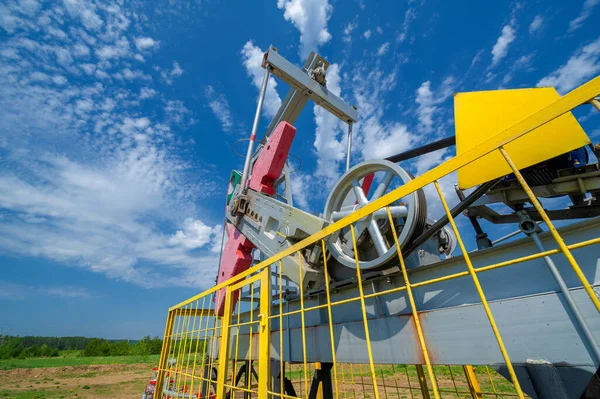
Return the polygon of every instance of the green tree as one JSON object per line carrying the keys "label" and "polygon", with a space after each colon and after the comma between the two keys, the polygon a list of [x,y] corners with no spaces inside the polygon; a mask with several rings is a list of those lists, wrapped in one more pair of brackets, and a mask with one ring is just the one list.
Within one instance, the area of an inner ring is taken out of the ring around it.
{"label": "green tree", "polygon": [[24,348],[21,338],[17,337],[9,337],[4,345],[2,345],[2,349],[0,352],[0,357],[4,359],[16,358],[20,355]]}
{"label": "green tree", "polygon": [[150,340],[149,344],[150,354],[160,354],[162,350],[163,340],[158,337],[154,337],[154,338]]}
{"label": "green tree", "polygon": [[94,338],[89,341],[84,350],[83,355],[88,357],[91,356],[105,356],[109,354],[110,350],[110,345],[105,339]]}
{"label": "green tree", "polygon": [[129,355],[131,351],[130,344],[126,341],[117,341],[119,342],[114,342],[110,344],[110,356],[122,356]]}

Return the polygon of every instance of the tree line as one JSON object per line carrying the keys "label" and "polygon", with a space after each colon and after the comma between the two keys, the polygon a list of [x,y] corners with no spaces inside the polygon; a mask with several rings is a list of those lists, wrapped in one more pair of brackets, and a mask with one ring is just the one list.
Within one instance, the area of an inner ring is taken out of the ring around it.
{"label": "tree line", "polygon": [[8,359],[38,357],[56,357],[60,355],[60,351],[67,350],[76,350],[81,351],[79,356],[110,356],[141,355],[160,354],[162,346],[162,341],[159,337],[152,338],[148,335],[141,340],[108,340],[100,338],[74,337],[49,337],[0,335],[0,359]]}

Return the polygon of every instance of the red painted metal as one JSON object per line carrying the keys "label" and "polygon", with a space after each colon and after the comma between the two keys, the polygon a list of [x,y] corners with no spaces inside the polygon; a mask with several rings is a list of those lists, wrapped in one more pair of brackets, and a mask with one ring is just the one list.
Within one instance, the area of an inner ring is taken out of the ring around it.
{"label": "red painted metal", "polygon": [[249,181],[248,187],[253,190],[272,196],[275,194],[274,183],[280,177],[291,147],[296,131],[295,127],[286,122],[281,122],[271,134],[253,167],[251,177]]}
{"label": "red painted metal", "polygon": [[[274,182],[280,177],[291,147],[296,131],[295,127],[286,122],[281,122],[271,134],[253,167],[251,176],[248,185],[249,189],[271,196],[275,194]],[[252,250],[254,246],[250,240],[243,236],[234,225],[225,225],[228,241],[224,247],[218,274],[217,284],[227,280],[248,269],[252,262]],[[215,303],[215,311],[218,316],[223,316],[226,290],[221,288],[216,294]],[[239,292],[234,292],[231,303],[234,307],[239,297]]]}
{"label": "red painted metal", "polygon": [[368,175],[363,179],[362,188],[364,193],[367,198],[369,193],[372,183],[374,179],[374,173],[372,173]]}
{"label": "red painted metal", "polygon": [[[235,226],[230,226],[227,243],[225,244],[221,260],[217,282],[218,284],[238,274],[243,272],[249,268],[252,262],[252,250],[254,246],[249,239],[242,235]],[[215,311],[218,316],[223,316],[225,309],[225,300],[226,290],[223,288],[217,292],[215,304]],[[236,304],[239,297],[239,291],[233,292],[232,305]]]}

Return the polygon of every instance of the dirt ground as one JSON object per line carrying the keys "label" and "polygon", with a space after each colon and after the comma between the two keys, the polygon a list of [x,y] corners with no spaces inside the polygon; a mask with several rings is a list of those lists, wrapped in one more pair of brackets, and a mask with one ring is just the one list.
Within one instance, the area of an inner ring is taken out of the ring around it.
{"label": "dirt ground", "polygon": [[23,399],[45,398],[43,399],[78,398],[88,399],[102,398],[121,399],[140,398],[145,388],[152,376],[152,367],[147,364],[122,365],[114,364],[112,365],[93,365],[46,368],[17,369],[0,371],[0,398]]}
{"label": "dirt ground", "polygon": [[[61,399],[65,398],[90,399],[119,399],[140,398],[152,375],[152,365],[146,364],[120,365],[113,364],[107,365],[66,366],[64,367],[0,370],[0,399]],[[387,376],[380,372],[377,379],[379,396],[384,398],[421,399],[418,378],[397,372]],[[340,398],[364,399],[375,397],[370,375],[348,373],[348,368],[341,366],[338,377],[338,389]],[[453,378],[447,375],[440,375],[437,379],[442,399],[471,398],[468,386],[463,376],[457,374]],[[494,377],[494,384],[488,387],[484,380],[479,380],[485,397],[504,398],[512,398],[511,394],[504,396],[508,382],[498,375]],[[299,377],[298,365],[289,372],[298,395],[302,397],[306,396],[306,387],[304,379]],[[244,398],[244,392],[236,389],[233,398]],[[253,378],[251,389],[256,393],[256,382]],[[310,387],[312,378],[312,372],[307,382]],[[491,393],[497,389],[499,394]]]}

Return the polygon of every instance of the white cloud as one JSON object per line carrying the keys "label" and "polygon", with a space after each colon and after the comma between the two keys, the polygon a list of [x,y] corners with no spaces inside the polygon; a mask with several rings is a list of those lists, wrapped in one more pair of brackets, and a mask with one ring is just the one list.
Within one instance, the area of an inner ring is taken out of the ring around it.
{"label": "white cloud", "polygon": [[154,97],[157,93],[157,91],[151,88],[146,87],[142,87],[140,90],[139,98],[142,99],[146,99]]}
{"label": "white cloud", "polygon": [[586,20],[591,16],[593,12],[593,8],[600,3],[600,0],[585,0],[583,7],[579,15],[574,19],[569,22],[569,32],[572,32],[581,28]]}
{"label": "white cloud", "polygon": [[209,85],[205,91],[205,96],[208,101],[208,104],[212,111],[219,121],[224,132],[230,132],[233,125],[233,120],[229,106],[229,105],[224,95],[219,93],[216,93],[213,87]]}
{"label": "white cloud", "polygon": [[182,126],[190,126],[196,123],[196,120],[193,118],[192,113],[184,104],[181,100],[168,100],[165,105],[164,110],[166,117],[168,121]]}
{"label": "white cloud", "polygon": [[351,37],[352,32],[358,27],[358,22],[356,17],[353,21],[349,22],[348,23],[345,27],[343,31],[343,35],[342,40],[346,43],[351,43],[352,40]]}
{"label": "white cloud", "polygon": [[[187,144],[181,140],[181,130],[195,121],[183,102],[156,91],[144,73],[131,67],[131,43],[136,43],[129,29],[130,20],[139,17],[115,3],[90,4],[86,1],[66,0],[63,5],[55,4],[41,11],[28,2],[24,5],[35,15],[31,23],[24,20],[14,22],[14,35],[5,35],[0,43],[0,140],[4,167],[0,171],[0,251],[11,256],[26,256],[52,260],[66,266],[83,268],[116,279],[144,286],[192,286],[197,289],[206,288],[212,283],[218,260],[213,250],[213,240],[201,247],[196,227],[200,223],[211,228],[215,237],[220,230],[218,223],[211,223],[201,207],[201,199],[216,195],[218,183],[201,177],[215,174],[211,167],[181,157]],[[84,297],[84,292],[68,287],[49,287],[43,294],[64,297]],[[48,32],[57,32],[68,25],[68,37],[48,43],[39,40]],[[99,58],[98,63],[73,61],[73,57],[86,57],[91,51]],[[172,80],[184,72],[175,62],[167,77]],[[160,96],[161,101],[141,103],[139,99]],[[136,24],[137,38],[144,37],[142,24]]]}
{"label": "white cloud", "polygon": [[184,71],[180,66],[178,62],[174,60],[173,64],[173,68],[170,70],[163,70],[159,73],[162,79],[166,84],[171,85],[173,84],[174,80],[182,75]]}
{"label": "white cloud", "polygon": [[96,71],[96,65],[89,63],[85,63],[87,64],[81,64],[79,65],[80,67],[86,74],[91,75]]}
{"label": "white cloud", "polygon": [[373,32],[369,29],[365,31],[364,30],[363,36],[365,39],[369,39],[371,37],[372,33]]}
{"label": "white cloud", "polygon": [[33,296],[51,296],[69,299],[83,299],[91,297],[91,294],[85,289],[76,287],[66,286],[35,287],[22,284],[18,284],[5,281],[0,281],[0,299],[17,300],[21,300],[29,298]]}
{"label": "white cloud", "polygon": [[[339,176],[340,165],[345,158],[346,150],[346,133],[347,125],[340,122],[339,119],[320,106],[314,105],[313,110],[315,118],[316,130],[314,145],[317,158],[317,164],[315,172],[315,177],[325,179],[327,188],[332,186]],[[338,64],[331,64],[327,70],[328,90],[334,94],[340,96],[341,92],[340,83],[341,79],[340,72],[340,68]],[[295,186],[302,186],[302,179],[298,178]]]}
{"label": "white cloud", "polygon": [[471,68],[481,60],[482,55],[484,51],[484,49],[480,49],[473,58],[471,62],[471,63],[469,70]]}
{"label": "white cloud", "polygon": [[507,85],[513,78],[516,72],[523,70],[532,71],[531,63],[535,54],[529,54],[520,57],[514,62],[512,66],[506,74],[503,79],[502,85]]}
{"label": "white cloud", "polygon": [[310,206],[308,200],[310,194],[314,189],[314,184],[313,177],[308,174],[305,174],[300,172],[296,172],[291,175],[291,183],[292,195],[294,206],[305,210],[306,211],[310,211]]}
{"label": "white cloud", "polygon": [[78,17],[86,28],[89,30],[99,30],[103,23],[102,19],[96,13],[96,6],[93,4],[85,0],[63,0],[65,7],[72,17]]}
{"label": "white cloud", "polygon": [[140,70],[133,70],[127,67],[121,70],[117,75],[116,73],[116,77],[120,79],[120,78],[128,80],[140,79],[143,80],[151,80],[150,76],[145,74]]}
{"label": "white cloud", "polygon": [[63,85],[67,83],[68,81],[64,76],[58,75],[56,75],[52,77],[52,81],[57,85]]}
{"label": "white cloud", "polygon": [[553,86],[562,94],[564,94],[600,72],[600,37],[593,42],[577,50],[569,59],[566,63],[542,79],[537,84],[538,87],[549,86]]}
{"label": "white cloud", "polygon": [[78,43],[73,46],[73,54],[76,56],[80,57],[84,56],[88,56],[90,53],[89,47],[83,44],[79,43]]}
{"label": "white cloud", "polygon": [[424,133],[432,133],[436,131],[434,127],[436,113],[439,111],[439,104],[443,103],[449,97],[453,94],[456,82],[452,76],[446,77],[438,91],[434,93],[431,89],[431,82],[429,81],[423,82],[417,90],[417,94],[416,101],[419,105],[417,111],[419,123],[419,130]]}
{"label": "white cloud", "polygon": [[417,16],[415,7],[409,7],[405,13],[402,27],[402,31],[400,33],[397,37],[397,40],[401,43],[405,41],[409,33],[411,24],[415,20]]}
{"label": "white cloud", "polygon": [[327,0],[277,0],[277,7],[284,10],[284,18],[293,23],[300,33],[300,46],[299,51],[301,58],[305,58],[309,55],[311,51],[317,51],[319,46],[325,45],[331,38],[331,34],[327,31],[327,24],[332,12],[332,7]]}
{"label": "white cloud", "polygon": [[151,48],[155,46],[158,46],[158,42],[149,37],[139,37],[135,38],[135,44],[137,49],[141,51]]}
{"label": "white cloud", "polygon": [[509,25],[505,25],[502,30],[502,34],[498,39],[491,52],[493,56],[492,61],[492,66],[496,65],[507,55],[508,51],[508,47],[515,39],[515,32],[513,27]]}
{"label": "white cloud", "polygon": [[541,27],[543,23],[543,17],[539,15],[536,15],[529,27],[529,30],[530,34],[533,34],[537,32]]}
{"label": "white cloud", "polygon": [[387,52],[389,48],[389,42],[385,42],[387,43],[383,43],[378,49],[377,54],[379,56],[385,55]]}
{"label": "white cloud", "polygon": [[353,151],[362,159],[380,159],[408,149],[415,145],[419,140],[418,136],[409,131],[405,123],[394,121],[386,121],[383,114],[386,107],[384,96],[395,87],[396,77],[396,71],[387,73],[379,66],[373,68],[372,64],[367,65],[361,65],[352,72],[352,92],[355,103],[359,110],[359,120],[354,130]]}
{"label": "white cloud", "polygon": [[[256,88],[260,90],[265,72],[261,66],[264,53],[259,47],[254,45],[252,41],[247,41],[241,51],[242,60],[248,75],[252,80],[252,82]],[[270,77],[268,83],[263,105],[263,116],[270,118],[274,116],[281,105],[282,102],[276,90],[277,84],[276,80],[272,77]]]}
{"label": "white cloud", "polygon": [[103,60],[117,59],[128,56],[130,51],[130,46],[129,41],[124,37],[122,37],[116,41],[114,45],[107,45],[95,50],[96,56]]}
{"label": "white cloud", "polygon": [[219,225],[212,227],[207,225],[200,220],[191,218],[187,218],[184,222],[182,230],[178,230],[174,235],[170,237],[169,242],[172,245],[178,245],[190,249],[196,249],[201,248],[212,242],[216,236],[220,235],[221,231],[221,226]]}

